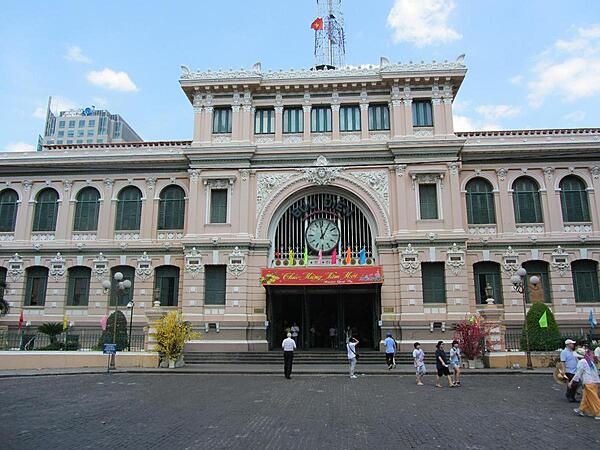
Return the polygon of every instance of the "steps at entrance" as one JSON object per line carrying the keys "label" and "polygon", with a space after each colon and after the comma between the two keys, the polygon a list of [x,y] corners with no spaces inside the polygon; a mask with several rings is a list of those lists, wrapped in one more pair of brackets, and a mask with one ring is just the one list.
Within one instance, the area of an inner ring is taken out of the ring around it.
{"label": "steps at entrance", "polygon": [[[282,351],[271,351],[267,352],[185,352],[184,357],[186,365],[206,364],[281,364],[283,360]],[[335,351],[296,351],[294,355],[294,364],[348,364],[346,352],[341,350]],[[385,354],[372,350],[362,350],[360,353],[360,364],[374,364],[385,365]],[[413,365],[412,354],[396,354],[396,364],[406,364]],[[435,358],[432,353],[431,355],[426,355],[425,363],[429,365],[435,364]]]}

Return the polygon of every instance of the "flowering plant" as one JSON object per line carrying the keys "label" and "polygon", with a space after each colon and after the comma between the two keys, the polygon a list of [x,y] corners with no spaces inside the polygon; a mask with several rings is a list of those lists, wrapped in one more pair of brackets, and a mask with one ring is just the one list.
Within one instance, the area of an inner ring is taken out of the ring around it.
{"label": "flowering plant", "polygon": [[482,355],[485,348],[486,338],[489,334],[490,329],[490,325],[484,321],[482,317],[478,314],[467,315],[467,318],[457,323],[455,327],[455,332],[454,339],[458,340],[460,349],[467,359],[472,360]]}
{"label": "flowering plant", "polygon": [[199,333],[193,331],[190,323],[182,320],[180,313],[177,311],[172,311],[167,314],[155,322],[154,326],[156,331],[154,334],[157,342],[156,349],[160,354],[171,360],[177,360],[183,353],[185,342],[199,337]]}

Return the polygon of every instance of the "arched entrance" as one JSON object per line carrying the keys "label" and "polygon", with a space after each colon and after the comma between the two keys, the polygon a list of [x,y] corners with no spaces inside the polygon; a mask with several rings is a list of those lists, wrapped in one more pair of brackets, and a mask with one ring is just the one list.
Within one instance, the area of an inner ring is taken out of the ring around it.
{"label": "arched entrance", "polygon": [[[284,205],[275,219],[270,232],[272,244],[269,267],[262,270],[261,279],[267,293],[268,338],[270,348],[278,348],[287,331],[296,323],[300,329],[298,344],[301,349],[322,348],[338,348],[343,345],[348,328],[361,341],[363,348],[377,348],[379,342],[378,323],[380,308],[380,287],[383,280],[382,270],[378,265],[372,230],[374,222],[367,209],[345,193],[334,190],[317,192],[313,189],[296,196]],[[336,338],[330,339],[331,328],[336,330]]]}

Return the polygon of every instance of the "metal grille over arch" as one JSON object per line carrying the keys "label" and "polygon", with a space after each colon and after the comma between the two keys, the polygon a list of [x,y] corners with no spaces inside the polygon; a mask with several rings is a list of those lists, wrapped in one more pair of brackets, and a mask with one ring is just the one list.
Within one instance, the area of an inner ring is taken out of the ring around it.
{"label": "metal grille over arch", "polygon": [[[291,250],[295,258],[301,258],[306,248],[309,258],[317,258],[319,251],[307,241],[307,230],[310,234],[310,223],[318,223],[323,218],[327,223],[332,222],[340,233],[333,233],[332,239],[338,239],[331,247],[327,246],[321,252],[323,257],[330,255],[335,251],[337,255],[341,256],[350,248],[352,258],[358,258],[363,247],[365,257],[371,259],[376,258],[376,251],[368,218],[357,204],[340,193],[308,193],[296,199],[283,213],[280,218],[274,233],[272,256],[275,260],[288,257]],[[328,263],[324,259],[322,263]]]}

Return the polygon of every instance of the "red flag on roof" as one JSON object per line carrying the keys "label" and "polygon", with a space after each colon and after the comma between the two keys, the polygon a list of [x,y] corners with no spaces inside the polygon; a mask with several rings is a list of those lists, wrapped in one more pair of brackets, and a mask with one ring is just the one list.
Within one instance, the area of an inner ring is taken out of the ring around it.
{"label": "red flag on roof", "polygon": [[311,24],[311,28],[315,30],[315,31],[324,29],[323,28],[323,19],[319,17],[318,16]]}
{"label": "red flag on roof", "polygon": [[22,309],[21,311],[18,324],[18,329],[21,330],[23,325],[24,320],[23,311]]}

